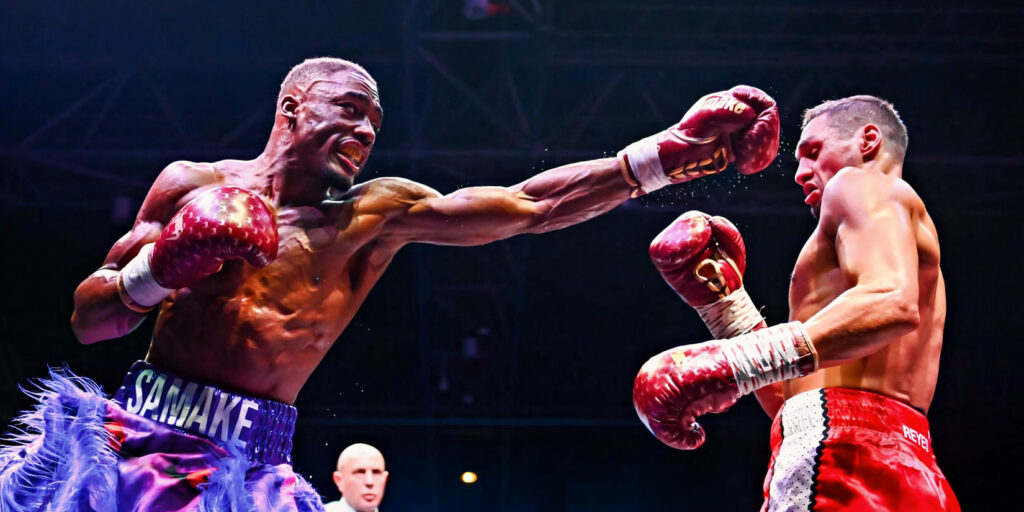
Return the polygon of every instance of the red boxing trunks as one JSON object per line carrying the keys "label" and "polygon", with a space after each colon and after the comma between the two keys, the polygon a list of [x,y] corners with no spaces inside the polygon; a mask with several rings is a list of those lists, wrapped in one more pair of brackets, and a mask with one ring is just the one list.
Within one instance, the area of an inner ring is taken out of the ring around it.
{"label": "red boxing trunks", "polygon": [[826,388],[804,392],[787,400],[773,422],[771,435],[772,457],[763,489],[765,500],[761,511],[960,511],[959,504],[937,463],[932,449],[928,421],[921,412],[899,401],[871,392],[840,388]]}

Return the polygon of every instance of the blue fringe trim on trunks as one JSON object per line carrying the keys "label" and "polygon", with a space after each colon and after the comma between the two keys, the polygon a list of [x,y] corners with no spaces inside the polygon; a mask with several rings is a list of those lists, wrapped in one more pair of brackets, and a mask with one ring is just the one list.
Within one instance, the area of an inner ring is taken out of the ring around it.
{"label": "blue fringe trim on trunks", "polygon": [[[33,381],[33,389],[22,390],[37,403],[14,420],[0,447],[0,512],[115,512],[123,509],[130,510],[133,504],[116,502],[120,458],[111,445],[111,436],[105,427],[108,403],[100,387],[90,379],[76,376],[66,368],[50,368],[48,379]],[[202,484],[198,509],[202,511],[231,512],[256,511],[260,508],[246,489],[246,474],[260,465],[250,462],[238,446],[227,446],[228,455],[220,459],[206,483]],[[321,498],[306,480],[295,473],[294,499],[299,511],[324,511]]]}
{"label": "blue fringe trim on trunks", "polygon": [[50,511],[81,511],[116,512],[116,489],[118,457],[109,446],[110,435],[103,426],[107,405],[99,386],[89,379],[74,376],[67,368],[50,368],[50,378],[36,381],[34,390],[22,390],[38,403],[17,418],[4,439],[6,445],[0,448],[0,509],[11,512]]}

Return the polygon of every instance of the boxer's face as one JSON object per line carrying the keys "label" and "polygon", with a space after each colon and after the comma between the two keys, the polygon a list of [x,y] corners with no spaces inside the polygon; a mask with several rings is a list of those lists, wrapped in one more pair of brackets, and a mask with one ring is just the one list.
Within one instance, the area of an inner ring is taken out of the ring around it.
{"label": "boxer's face", "polygon": [[371,512],[379,506],[383,496],[388,473],[385,469],[383,457],[378,453],[366,451],[360,451],[349,457],[335,474],[334,480],[345,501],[354,509],[361,512]]}
{"label": "boxer's face", "polygon": [[365,166],[382,120],[382,112],[376,88],[369,77],[355,70],[344,70],[314,81],[295,95],[293,138],[292,148],[299,167],[315,173],[327,181],[331,187],[343,191],[351,187],[356,176]]}
{"label": "boxer's face", "polygon": [[805,197],[805,203],[811,207],[812,215],[818,218],[820,214],[822,193],[829,180],[844,167],[861,165],[863,161],[859,149],[859,139],[855,133],[845,137],[836,129],[828,125],[827,113],[811,120],[803,131],[795,153],[799,165],[794,180],[802,187]]}

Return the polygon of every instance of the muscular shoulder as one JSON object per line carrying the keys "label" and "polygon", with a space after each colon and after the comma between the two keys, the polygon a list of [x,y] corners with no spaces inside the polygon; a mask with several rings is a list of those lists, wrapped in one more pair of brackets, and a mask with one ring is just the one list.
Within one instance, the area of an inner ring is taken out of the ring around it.
{"label": "muscular shoulder", "polygon": [[137,221],[142,222],[148,221],[165,222],[175,213],[180,205],[181,200],[194,191],[203,187],[217,184],[223,182],[223,177],[213,164],[178,161],[170,164],[164,168],[153,183],[140,209]]}
{"label": "muscular shoulder", "polygon": [[408,179],[393,177],[385,177],[368,181],[355,187],[345,196],[354,202],[358,213],[371,214],[392,214],[407,210],[423,200],[442,196],[441,194],[432,188]]}
{"label": "muscular shoulder", "polygon": [[842,199],[867,195],[863,193],[873,190],[880,191],[891,186],[893,179],[883,174],[856,167],[847,167],[840,170],[826,185],[823,191],[823,202],[830,199],[834,201],[838,199]]}
{"label": "muscular shoulder", "polygon": [[397,177],[384,177],[374,179],[362,184],[357,187],[363,189],[365,194],[373,194],[398,198],[414,199],[413,200],[440,196],[441,194],[432,188],[423,184],[408,179]]}
{"label": "muscular shoulder", "polygon": [[154,183],[154,188],[191,190],[202,186],[216,183],[222,180],[222,176],[215,165],[210,163],[201,163],[185,161],[177,161],[170,164],[163,169]]}
{"label": "muscular shoulder", "polygon": [[853,167],[849,167],[841,170],[828,182],[823,191],[822,197],[821,220],[822,227],[831,232],[842,222],[862,220],[869,221],[872,216],[890,214],[896,209],[908,214],[915,214],[924,206],[915,191],[902,179],[884,174],[880,172]]}

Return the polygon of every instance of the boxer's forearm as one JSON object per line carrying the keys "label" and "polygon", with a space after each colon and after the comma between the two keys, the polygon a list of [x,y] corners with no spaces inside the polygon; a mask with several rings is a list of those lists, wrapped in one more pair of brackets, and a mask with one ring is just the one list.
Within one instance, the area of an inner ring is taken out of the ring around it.
{"label": "boxer's forearm", "polygon": [[483,244],[525,233],[541,233],[568,226],[590,219],[615,207],[629,198],[629,186],[622,174],[619,161],[613,157],[567,165],[546,171],[512,187],[481,186],[463,188],[443,196],[425,197],[410,201],[401,201],[408,204],[402,214],[393,216],[387,227],[388,235],[400,238],[405,241],[467,246]]}
{"label": "boxer's forearm", "polygon": [[804,322],[819,357],[819,367],[830,367],[871,355],[919,326],[920,318],[915,293],[899,287],[878,287],[856,286],[837,297],[834,301]]}
{"label": "boxer's forearm", "polygon": [[71,326],[76,337],[82,344],[90,344],[99,341],[121,337],[133,331],[144,320],[145,315],[132,311],[126,307],[118,295],[117,287],[118,271],[103,269],[94,273],[79,285],[74,294],[74,309],[71,319]]}
{"label": "boxer's forearm", "polygon": [[543,172],[513,187],[512,190],[519,193],[535,203],[542,216],[529,228],[530,232],[539,233],[562,228],[593,218],[614,208],[629,199],[631,187],[624,177],[620,158],[603,158],[566,165]]}

